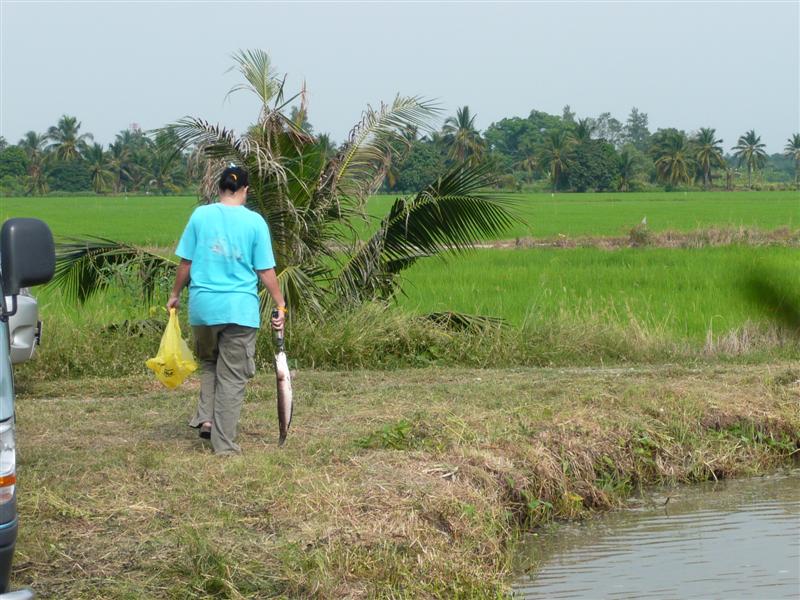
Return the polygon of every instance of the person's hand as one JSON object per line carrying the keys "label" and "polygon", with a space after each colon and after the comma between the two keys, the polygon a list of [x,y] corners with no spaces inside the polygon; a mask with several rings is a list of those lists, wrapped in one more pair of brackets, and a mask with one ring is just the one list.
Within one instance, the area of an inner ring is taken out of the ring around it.
{"label": "person's hand", "polygon": [[283,330],[285,323],[285,307],[283,307],[283,311],[281,308],[273,311],[271,319],[271,325],[274,331],[279,331]]}
{"label": "person's hand", "polygon": [[170,296],[170,297],[166,305],[166,307],[168,311],[173,308],[177,311],[179,308],[180,300],[178,296]]}

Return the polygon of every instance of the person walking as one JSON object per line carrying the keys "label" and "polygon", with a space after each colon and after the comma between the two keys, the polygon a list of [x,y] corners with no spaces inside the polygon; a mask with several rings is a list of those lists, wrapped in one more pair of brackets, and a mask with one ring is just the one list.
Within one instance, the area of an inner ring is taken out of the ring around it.
{"label": "person walking", "polygon": [[245,207],[248,188],[248,172],[232,164],[222,172],[219,181],[219,202],[198,207],[192,214],[175,251],[180,260],[167,309],[179,308],[181,290],[189,284],[189,322],[192,328],[196,355],[201,367],[200,397],[196,411],[188,425],[199,430],[200,437],[210,439],[214,452],[220,455],[241,453],[241,449],[235,440],[247,380],[255,375],[255,340],[261,322],[257,284],[261,281],[278,309],[278,316],[270,320],[272,328],[279,331],[284,327],[286,307],[275,272],[275,263],[268,226],[261,215]]}

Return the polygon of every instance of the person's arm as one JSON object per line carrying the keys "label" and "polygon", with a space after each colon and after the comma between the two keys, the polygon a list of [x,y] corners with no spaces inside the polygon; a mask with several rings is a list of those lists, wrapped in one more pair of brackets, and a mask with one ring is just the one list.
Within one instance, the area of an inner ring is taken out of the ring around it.
{"label": "person's arm", "polygon": [[182,258],[177,268],[175,283],[170,297],[166,305],[167,309],[175,308],[177,310],[179,307],[181,290],[188,284],[190,277],[191,261]]}
{"label": "person's arm", "polygon": [[279,330],[283,329],[285,322],[285,315],[287,311],[286,305],[278,282],[274,268],[258,270],[257,273],[260,280],[270,295],[278,310],[278,318],[271,318],[271,324],[274,330]]}

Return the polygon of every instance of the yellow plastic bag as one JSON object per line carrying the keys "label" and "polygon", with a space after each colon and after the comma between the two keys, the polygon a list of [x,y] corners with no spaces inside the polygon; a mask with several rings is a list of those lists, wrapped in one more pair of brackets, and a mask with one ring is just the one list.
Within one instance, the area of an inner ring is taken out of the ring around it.
{"label": "yellow plastic bag", "polygon": [[182,338],[179,322],[175,309],[170,309],[170,317],[165,331],[162,337],[157,356],[146,361],[146,366],[151,369],[162,383],[169,388],[173,389],[179,386],[185,378],[197,369],[197,365],[191,352],[186,343]]}

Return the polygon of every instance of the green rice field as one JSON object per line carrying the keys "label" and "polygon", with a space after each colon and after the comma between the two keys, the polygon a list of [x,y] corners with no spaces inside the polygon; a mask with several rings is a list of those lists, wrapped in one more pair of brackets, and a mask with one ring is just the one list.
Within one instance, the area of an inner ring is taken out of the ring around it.
{"label": "green rice field", "polygon": [[[498,317],[513,325],[548,321],[615,324],[624,327],[637,327],[669,339],[701,340],[710,333],[727,332],[764,319],[746,296],[742,274],[758,273],[797,292],[800,279],[800,249],[794,246],[730,246],[684,249],[650,247],[609,250],[594,248],[552,249],[480,249],[461,256],[420,261],[404,274],[403,293],[397,298],[400,308],[415,314],[449,310]],[[520,215],[531,223],[530,229],[517,227],[506,238],[532,235],[546,239],[560,235],[580,237],[623,236],[646,216],[650,231],[668,230],[685,231],[701,228],[746,227],[765,229],[800,229],[800,198],[797,193],[698,193],[511,195]],[[196,201],[190,197],[72,197],[68,198],[5,198],[0,201],[0,221],[12,216],[34,216],[47,220],[56,235],[92,235],[169,249],[175,243]],[[116,290],[90,303],[93,321],[113,322],[117,317],[134,318],[141,307],[128,292]],[[74,315],[75,307],[64,307],[55,290],[41,290],[42,309]],[[374,197],[367,208],[375,218],[388,209],[392,197]]]}
{"label": "green rice field", "polygon": [[[506,197],[523,223],[518,223],[503,235],[504,239],[523,237],[552,238],[562,235],[570,237],[623,236],[646,218],[648,228],[654,232],[669,230],[684,231],[713,227],[749,227],[769,230],[784,227],[800,229],[800,192],[708,192],[576,194],[510,194]],[[196,202],[195,197],[110,197],[89,196],[85,197],[0,198],[0,221],[13,217],[38,217],[48,222],[55,234],[63,236],[94,235],[143,245],[169,247],[175,244]],[[396,196],[376,196],[371,199],[367,209],[372,221],[363,228],[367,232],[388,209]]]}
{"label": "green rice field", "polygon": [[[504,196],[514,207],[516,213],[527,224],[517,224],[503,235],[506,240],[521,237],[552,238],[562,235],[569,237],[624,236],[645,218],[649,229],[654,232],[670,230],[685,231],[713,227],[750,227],[769,230],[783,227],[800,228],[800,191],[785,192],[708,192],[573,194],[509,194]],[[387,213],[394,198],[389,196],[374,197],[369,206],[369,213],[376,217]]]}
{"label": "green rice field", "polygon": [[82,197],[48,197],[0,198],[0,222],[12,217],[34,217],[46,221],[56,236],[98,236],[120,241],[151,246],[171,246],[175,244],[196,203],[196,197],[123,197],[86,196]]}
{"label": "green rice field", "polygon": [[710,330],[716,333],[726,332],[765,317],[756,310],[747,294],[746,279],[754,274],[794,292],[794,302],[800,305],[800,249],[787,247],[763,247],[730,246],[698,249],[634,248],[606,251],[593,248],[481,250],[444,261],[440,259],[419,262],[408,271],[400,305],[413,312],[425,313],[451,310],[503,318],[517,326],[528,320],[541,321],[577,320],[589,323],[600,321],[635,326],[673,338],[702,339]]}

